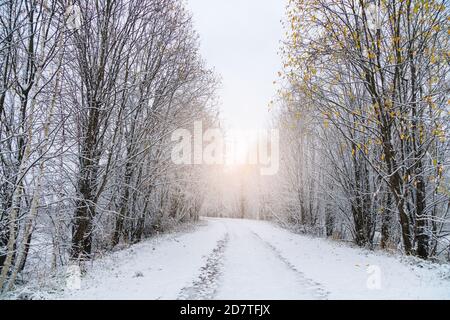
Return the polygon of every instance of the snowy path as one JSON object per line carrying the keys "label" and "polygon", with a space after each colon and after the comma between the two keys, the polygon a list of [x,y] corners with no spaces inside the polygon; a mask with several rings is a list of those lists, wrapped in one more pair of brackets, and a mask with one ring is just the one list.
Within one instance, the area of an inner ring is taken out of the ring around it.
{"label": "snowy path", "polygon": [[[322,239],[315,239],[291,233],[268,222],[226,219],[206,219],[205,223],[193,232],[169,234],[150,240],[96,261],[82,281],[81,290],[65,291],[61,298],[66,299],[339,299],[343,298],[358,299],[426,299],[441,298],[450,299],[450,271],[448,266],[439,268],[428,264],[417,266],[387,255],[349,247]],[[373,288],[367,285],[374,269],[379,273],[379,287]]]}
{"label": "snowy path", "polygon": [[291,265],[284,260],[280,258],[279,254],[269,245],[262,240],[258,235],[251,230],[245,222],[238,220],[228,220],[224,222],[231,237],[225,255],[224,260],[222,281],[215,298],[220,299],[316,299],[325,297],[324,293],[318,285],[307,279]]}

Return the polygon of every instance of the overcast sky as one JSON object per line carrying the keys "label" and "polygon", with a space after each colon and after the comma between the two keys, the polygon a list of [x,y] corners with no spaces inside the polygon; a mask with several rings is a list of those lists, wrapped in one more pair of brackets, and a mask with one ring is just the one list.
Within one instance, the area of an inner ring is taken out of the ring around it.
{"label": "overcast sky", "polygon": [[273,83],[277,78],[277,73],[281,67],[280,58],[277,54],[282,36],[281,20],[284,14],[285,0],[187,0],[188,7],[193,14],[195,28],[201,37],[201,52],[208,65],[213,68],[222,78],[222,86],[219,92],[221,114],[227,125],[232,128],[247,129],[255,129],[264,127],[268,120],[268,104],[277,92]]}

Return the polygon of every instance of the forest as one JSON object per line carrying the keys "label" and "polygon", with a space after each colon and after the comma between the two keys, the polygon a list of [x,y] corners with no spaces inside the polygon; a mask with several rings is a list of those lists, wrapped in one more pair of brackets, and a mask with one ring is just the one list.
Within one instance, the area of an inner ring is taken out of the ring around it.
{"label": "forest", "polygon": [[[232,229],[239,234],[247,223],[228,222],[224,232],[215,218],[261,220],[312,239],[324,239],[366,250],[445,265],[450,262],[450,108],[449,87],[450,51],[449,0],[286,0],[282,25],[284,36],[280,39],[279,57],[282,67],[275,76],[276,92],[268,107],[270,120],[267,129],[277,134],[266,154],[256,153],[258,161],[237,164],[197,162],[193,164],[173,162],[174,134],[179,129],[192,130],[200,120],[203,132],[214,130],[227,136],[218,100],[222,78],[200,53],[200,38],[185,0],[1,0],[0,5],[0,296],[30,283],[64,275],[68,266],[78,265],[84,274],[96,260],[157,238],[183,225],[210,224],[223,238],[205,232],[217,241],[217,248],[204,247],[208,239],[187,244],[185,250],[210,250],[212,255],[205,265],[219,275],[219,261],[234,241]],[[250,232],[243,241],[265,240],[253,244],[298,271],[264,235],[264,227]],[[247,159],[258,143],[253,140],[241,154]],[[260,169],[270,165],[276,171],[262,176]],[[318,296],[325,296],[326,289],[318,288]],[[250,135],[240,133],[238,140]]]}
{"label": "forest", "polygon": [[306,232],[344,239],[350,239],[360,246],[396,250],[425,259],[443,256],[449,259],[450,176],[448,171],[449,163],[450,104],[449,95],[449,5],[447,1],[301,1],[289,1],[286,26],[287,39],[282,50],[284,69],[280,76],[285,86],[279,90],[282,107],[276,111],[274,123],[281,128],[281,152],[284,156],[279,182],[276,212],[284,212],[289,223]]}
{"label": "forest", "polygon": [[197,51],[198,42],[190,17],[179,0],[150,1],[77,1],[79,17],[71,18],[75,7],[61,0],[8,0],[1,3],[0,53],[1,79],[0,106],[0,288],[8,290],[29,261],[29,251],[33,239],[39,238],[37,261],[54,269],[71,259],[82,260],[91,258],[99,251],[111,249],[122,241],[133,244],[156,232],[162,231],[172,221],[196,219],[201,195],[191,182],[199,177],[199,170],[176,167],[170,161],[171,131],[197,118],[208,119],[213,125],[216,114],[210,102],[218,79],[205,67]]}

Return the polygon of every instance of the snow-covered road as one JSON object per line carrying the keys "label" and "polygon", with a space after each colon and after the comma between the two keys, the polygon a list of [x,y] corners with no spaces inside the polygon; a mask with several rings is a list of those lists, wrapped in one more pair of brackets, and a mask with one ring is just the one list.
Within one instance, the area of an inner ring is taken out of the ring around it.
{"label": "snow-covered road", "polygon": [[268,243],[263,240],[252,228],[255,222],[238,220],[225,220],[220,222],[225,225],[229,239],[224,256],[222,270],[223,274],[215,298],[220,299],[316,299],[327,297],[319,284],[308,279],[285,259]]}
{"label": "snow-covered road", "polygon": [[448,266],[435,266],[427,263],[419,265],[385,254],[350,247],[330,241],[294,234],[271,223],[262,221],[207,218],[192,232],[181,232],[163,235],[95,261],[83,278],[79,290],[65,290],[60,298],[67,299],[342,299],[450,299],[450,270]]}

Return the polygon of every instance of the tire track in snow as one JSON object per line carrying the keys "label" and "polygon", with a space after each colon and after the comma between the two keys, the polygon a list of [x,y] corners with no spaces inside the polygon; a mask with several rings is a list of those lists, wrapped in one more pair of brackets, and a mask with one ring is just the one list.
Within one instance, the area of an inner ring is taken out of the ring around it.
{"label": "tire track in snow", "polygon": [[323,288],[321,284],[313,280],[306,277],[304,273],[297,269],[297,267],[290,262],[285,258],[277,248],[267,241],[263,239],[255,232],[251,229],[251,233],[269,249],[270,249],[275,256],[280,260],[291,270],[296,273],[298,278],[299,284],[301,284],[301,288],[306,289],[311,292],[313,296],[317,297],[317,299],[321,299],[326,300],[329,294],[329,292]]}
{"label": "tire track in snow", "polygon": [[182,288],[178,296],[178,300],[193,300],[212,299],[216,293],[218,288],[218,281],[223,272],[222,268],[223,266],[223,258],[225,250],[229,240],[229,235],[227,232],[224,237],[218,241],[216,246],[208,257],[205,265],[201,268],[199,277],[189,286]]}

